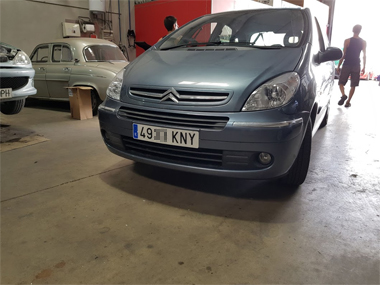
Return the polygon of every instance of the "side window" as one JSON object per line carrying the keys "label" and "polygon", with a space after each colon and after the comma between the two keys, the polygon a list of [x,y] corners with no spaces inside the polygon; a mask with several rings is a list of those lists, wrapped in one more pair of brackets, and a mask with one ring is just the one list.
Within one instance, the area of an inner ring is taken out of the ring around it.
{"label": "side window", "polygon": [[42,46],[35,50],[35,51],[31,57],[31,61],[36,63],[41,62],[48,62],[49,54],[49,48],[47,44],[46,46]]}
{"label": "side window", "polygon": [[52,57],[52,61],[55,62],[69,62],[73,59],[71,51],[69,47],[65,45],[55,45],[53,46]]}
{"label": "side window", "polygon": [[62,56],[61,61],[64,62],[69,62],[73,61],[73,57],[70,47],[64,45],[63,47],[62,45]]}

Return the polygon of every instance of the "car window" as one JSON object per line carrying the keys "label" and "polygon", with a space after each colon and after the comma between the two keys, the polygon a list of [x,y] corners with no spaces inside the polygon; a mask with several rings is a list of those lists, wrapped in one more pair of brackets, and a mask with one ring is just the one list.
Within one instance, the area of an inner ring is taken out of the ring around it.
{"label": "car window", "polygon": [[53,45],[52,57],[52,61],[55,62],[69,62],[73,61],[73,56],[70,47],[65,45]]}
{"label": "car window", "polygon": [[48,62],[49,54],[49,47],[47,44],[46,46],[42,46],[36,49],[32,55],[31,57],[31,61],[36,63],[39,62]]}
{"label": "car window", "polygon": [[297,47],[301,44],[305,29],[305,16],[301,10],[287,9],[283,9],[259,10],[239,11],[232,13],[211,14],[197,19],[182,27],[178,30],[168,35],[159,47],[161,50],[168,50],[180,46],[194,46],[198,43],[210,43],[215,44],[219,43],[223,45],[242,46],[273,47],[277,48],[286,47]]}
{"label": "car window", "polygon": [[126,61],[125,57],[121,51],[117,46],[105,45],[91,45],[93,46],[88,46],[84,48],[84,56],[87,62],[88,61]]}

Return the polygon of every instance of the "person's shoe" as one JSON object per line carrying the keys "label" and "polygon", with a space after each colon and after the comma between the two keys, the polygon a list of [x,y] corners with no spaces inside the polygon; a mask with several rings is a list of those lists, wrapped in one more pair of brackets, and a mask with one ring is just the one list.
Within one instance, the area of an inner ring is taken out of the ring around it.
{"label": "person's shoe", "polygon": [[340,100],[339,99],[338,105],[343,105],[345,101],[348,97],[345,95],[343,95]]}
{"label": "person's shoe", "polygon": [[346,102],[345,107],[351,107],[351,103],[347,103]]}

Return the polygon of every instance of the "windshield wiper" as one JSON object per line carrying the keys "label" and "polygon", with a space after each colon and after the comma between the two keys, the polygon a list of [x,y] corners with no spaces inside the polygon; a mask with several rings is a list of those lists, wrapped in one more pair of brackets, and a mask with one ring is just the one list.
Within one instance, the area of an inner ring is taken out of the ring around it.
{"label": "windshield wiper", "polygon": [[280,45],[274,45],[272,46],[248,46],[248,47],[260,49],[280,49],[284,47]]}
{"label": "windshield wiper", "polygon": [[265,49],[280,49],[285,47],[279,44],[274,45],[270,46],[265,46],[253,45],[249,42],[232,42],[227,44],[233,46],[246,47],[250,48]]}
{"label": "windshield wiper", "polygon": [[222,44],[223,43],[219,41],[217,42],[190,42],[185,44],[177,45],[165,48],[159,49],[162,50],[168,50],[183,47],[193,47],[202,45],[209,46],[213,46]]}

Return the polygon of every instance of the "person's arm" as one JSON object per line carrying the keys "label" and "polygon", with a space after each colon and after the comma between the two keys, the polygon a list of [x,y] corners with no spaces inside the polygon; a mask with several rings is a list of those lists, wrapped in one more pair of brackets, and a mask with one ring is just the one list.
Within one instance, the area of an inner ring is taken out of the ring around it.
{"label": "person's arm", "polygon": [[363,40],[363,51],[362,49],[363,53],[363,64],[362,73],[365,73],[366,63],[366,48],[367,44],[366,46],[366,41]]}
{"label": "person's arm", "polygon": [[339,61],[337,69],[338,69],[338,72],[340,72],[340,67],[345,57],[347,48],[349,44],[350,40],[351,39],[346,39],[344,43],[343,55],[341,59]]}

